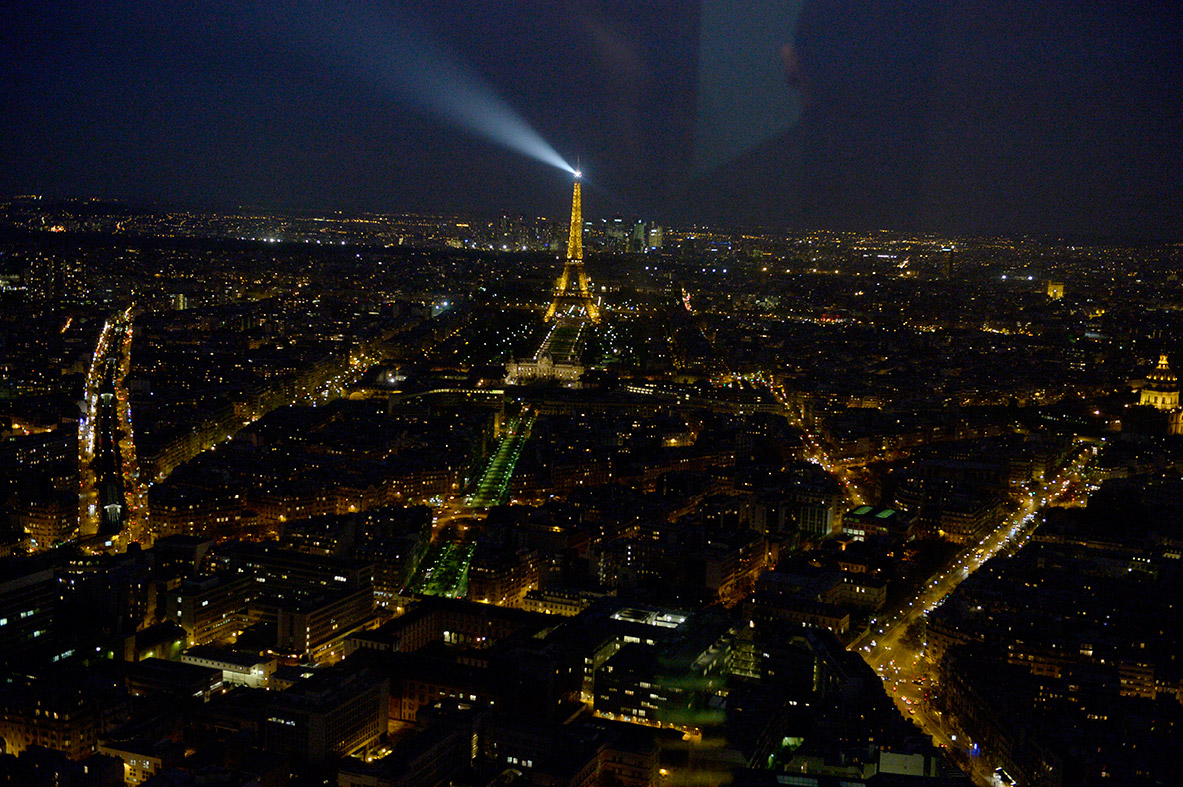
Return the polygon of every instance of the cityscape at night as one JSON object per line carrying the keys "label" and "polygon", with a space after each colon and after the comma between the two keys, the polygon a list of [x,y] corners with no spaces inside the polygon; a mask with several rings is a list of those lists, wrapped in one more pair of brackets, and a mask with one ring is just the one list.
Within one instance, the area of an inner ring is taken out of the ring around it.
{"label": "cityscape at night", "polygon": [[929,787],[1136,787],[1179,784],[1175,747],[1183,737],[1183,87],[1183,12],[1152,3],[910,4],[752,0],[460,4],[371,0],[91,5],[21,2],[0,14],[0,407],[0,783],[33,787],[673,787],[677,785]]}

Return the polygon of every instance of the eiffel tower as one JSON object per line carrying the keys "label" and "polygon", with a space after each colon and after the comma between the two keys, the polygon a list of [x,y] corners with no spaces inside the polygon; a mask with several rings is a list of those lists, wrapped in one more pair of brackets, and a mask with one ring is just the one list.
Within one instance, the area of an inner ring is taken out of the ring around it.
{"label": "eiffel tower", "polygon": [[546,313],[545,320],[550,322],[556,315],[577,313],[580,309],[591,323],[599,323],[600,319],[599,309],[592,297],[583,263],[582,233],[583,229],[581,203],[581,172],[577,170],[575,176],[570,231],[565,264],[561,275],[556,283],[553,300]]}

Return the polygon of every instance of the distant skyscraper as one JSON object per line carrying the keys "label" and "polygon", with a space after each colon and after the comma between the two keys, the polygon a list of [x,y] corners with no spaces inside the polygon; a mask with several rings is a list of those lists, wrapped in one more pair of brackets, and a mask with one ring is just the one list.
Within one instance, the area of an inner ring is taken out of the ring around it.
{"label": "distant skyscraper", "polygon": [[628,229],[624,223],[622,217],[618,214],[611,221],[607,223],[606,234],[609,245],[613,251],[627,251]]}
{"label": "distant skyscraper", "polygon": [[598,323],[600,318],[598,306],[592,298],[585,269],[583,263],[581,193],[580,174],[577,170],[574,185],[571,221],[566,260],[562,274],[556,283],[553,301],[544,316],[547,321],[573,308],[577,310],[581,309],[591,322]]}

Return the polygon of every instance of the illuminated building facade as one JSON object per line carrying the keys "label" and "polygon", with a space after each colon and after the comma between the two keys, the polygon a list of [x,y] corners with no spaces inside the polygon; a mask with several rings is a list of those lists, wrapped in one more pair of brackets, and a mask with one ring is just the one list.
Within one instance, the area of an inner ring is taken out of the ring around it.
{"label": "illuminated building facade", "polygon": [[330,757],[345,755],[369,745],[387,730],[389,702],[389,678],[366,666],[339,665],[324,670],[279,694],[269,702],[264,734],[268,748],[309,762],[320,763]]}
{"label": "illuminated building facade", "polygon": [[1179,407],[1179,388],[1178,381],[1174,373],[1170,370],[1166,355],[1162,354],[1155,369],[1147,377],[1147,382],[1141,391],[1140,404],[1152,406],[1160,410],[1167,411],[1173,410]]}
{"label": "illuminated building facade", "polygon": [[1179,397],[1179,387],[1177,376],[1170,370],[1166,354],[1160,354],[1159,360],[1155,368],[1147,377],[1146,383],[1141,390],[1139,404],[1153,407],[1167,414],[1167,430],[1169,434],[1183,434],[1183,408],[1180,408]]}
{"label": "illuminated building facade", "polygon": [[78,513],[77,496],[69,493],[46,494],[29,500],[17,508],[18,521],[27,537],[30,548],[36,551],[46,550],[75,536],[78,524]]}
{"label": "illuminated building facade", "polygon": [[226,575],[187,580],[166,591],[164,603],[165,615],[169,618],[178,621],[188,634],[190,645],[205,645],[228,639],[245,627],[248,607],[256,592],[250,577]]}
{"label": "illuminated building facade", "polygon": [[222,670],[223,685],[241,685],[253,688],[266,688],[270,677],[277,667],[277,659],[273,656],[266,656],[205,645],[190,648],[181,655],[182,663]]}
{"label": "illuminated building facade", "polygon": [[22,572],[17,571],[7,576],[0,576],[0,658],[7,662],[15,656],[35,650],[39,638],[48,632],[53,623],[53,613],[57,596],[55,571],[51,568]]}

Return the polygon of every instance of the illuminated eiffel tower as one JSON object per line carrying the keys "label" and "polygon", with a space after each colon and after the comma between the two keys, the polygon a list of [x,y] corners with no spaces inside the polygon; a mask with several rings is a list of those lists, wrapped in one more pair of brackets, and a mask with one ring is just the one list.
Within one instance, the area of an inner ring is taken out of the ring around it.
{"label": "illuminated eiffel tower", "polygon": [[556,283],[553,300],[546,313],[545,320],[550,321],[557,315],[572,313],[573,307],[575,312],[582,309],[587,319],[594,323],[599,323],[600,317],[598,306],[593,299],[589,289],[588,279],[583,264],[581,192],[581,172],[577,170],[575,176],[570,231],[566,259],[562,273]]}

